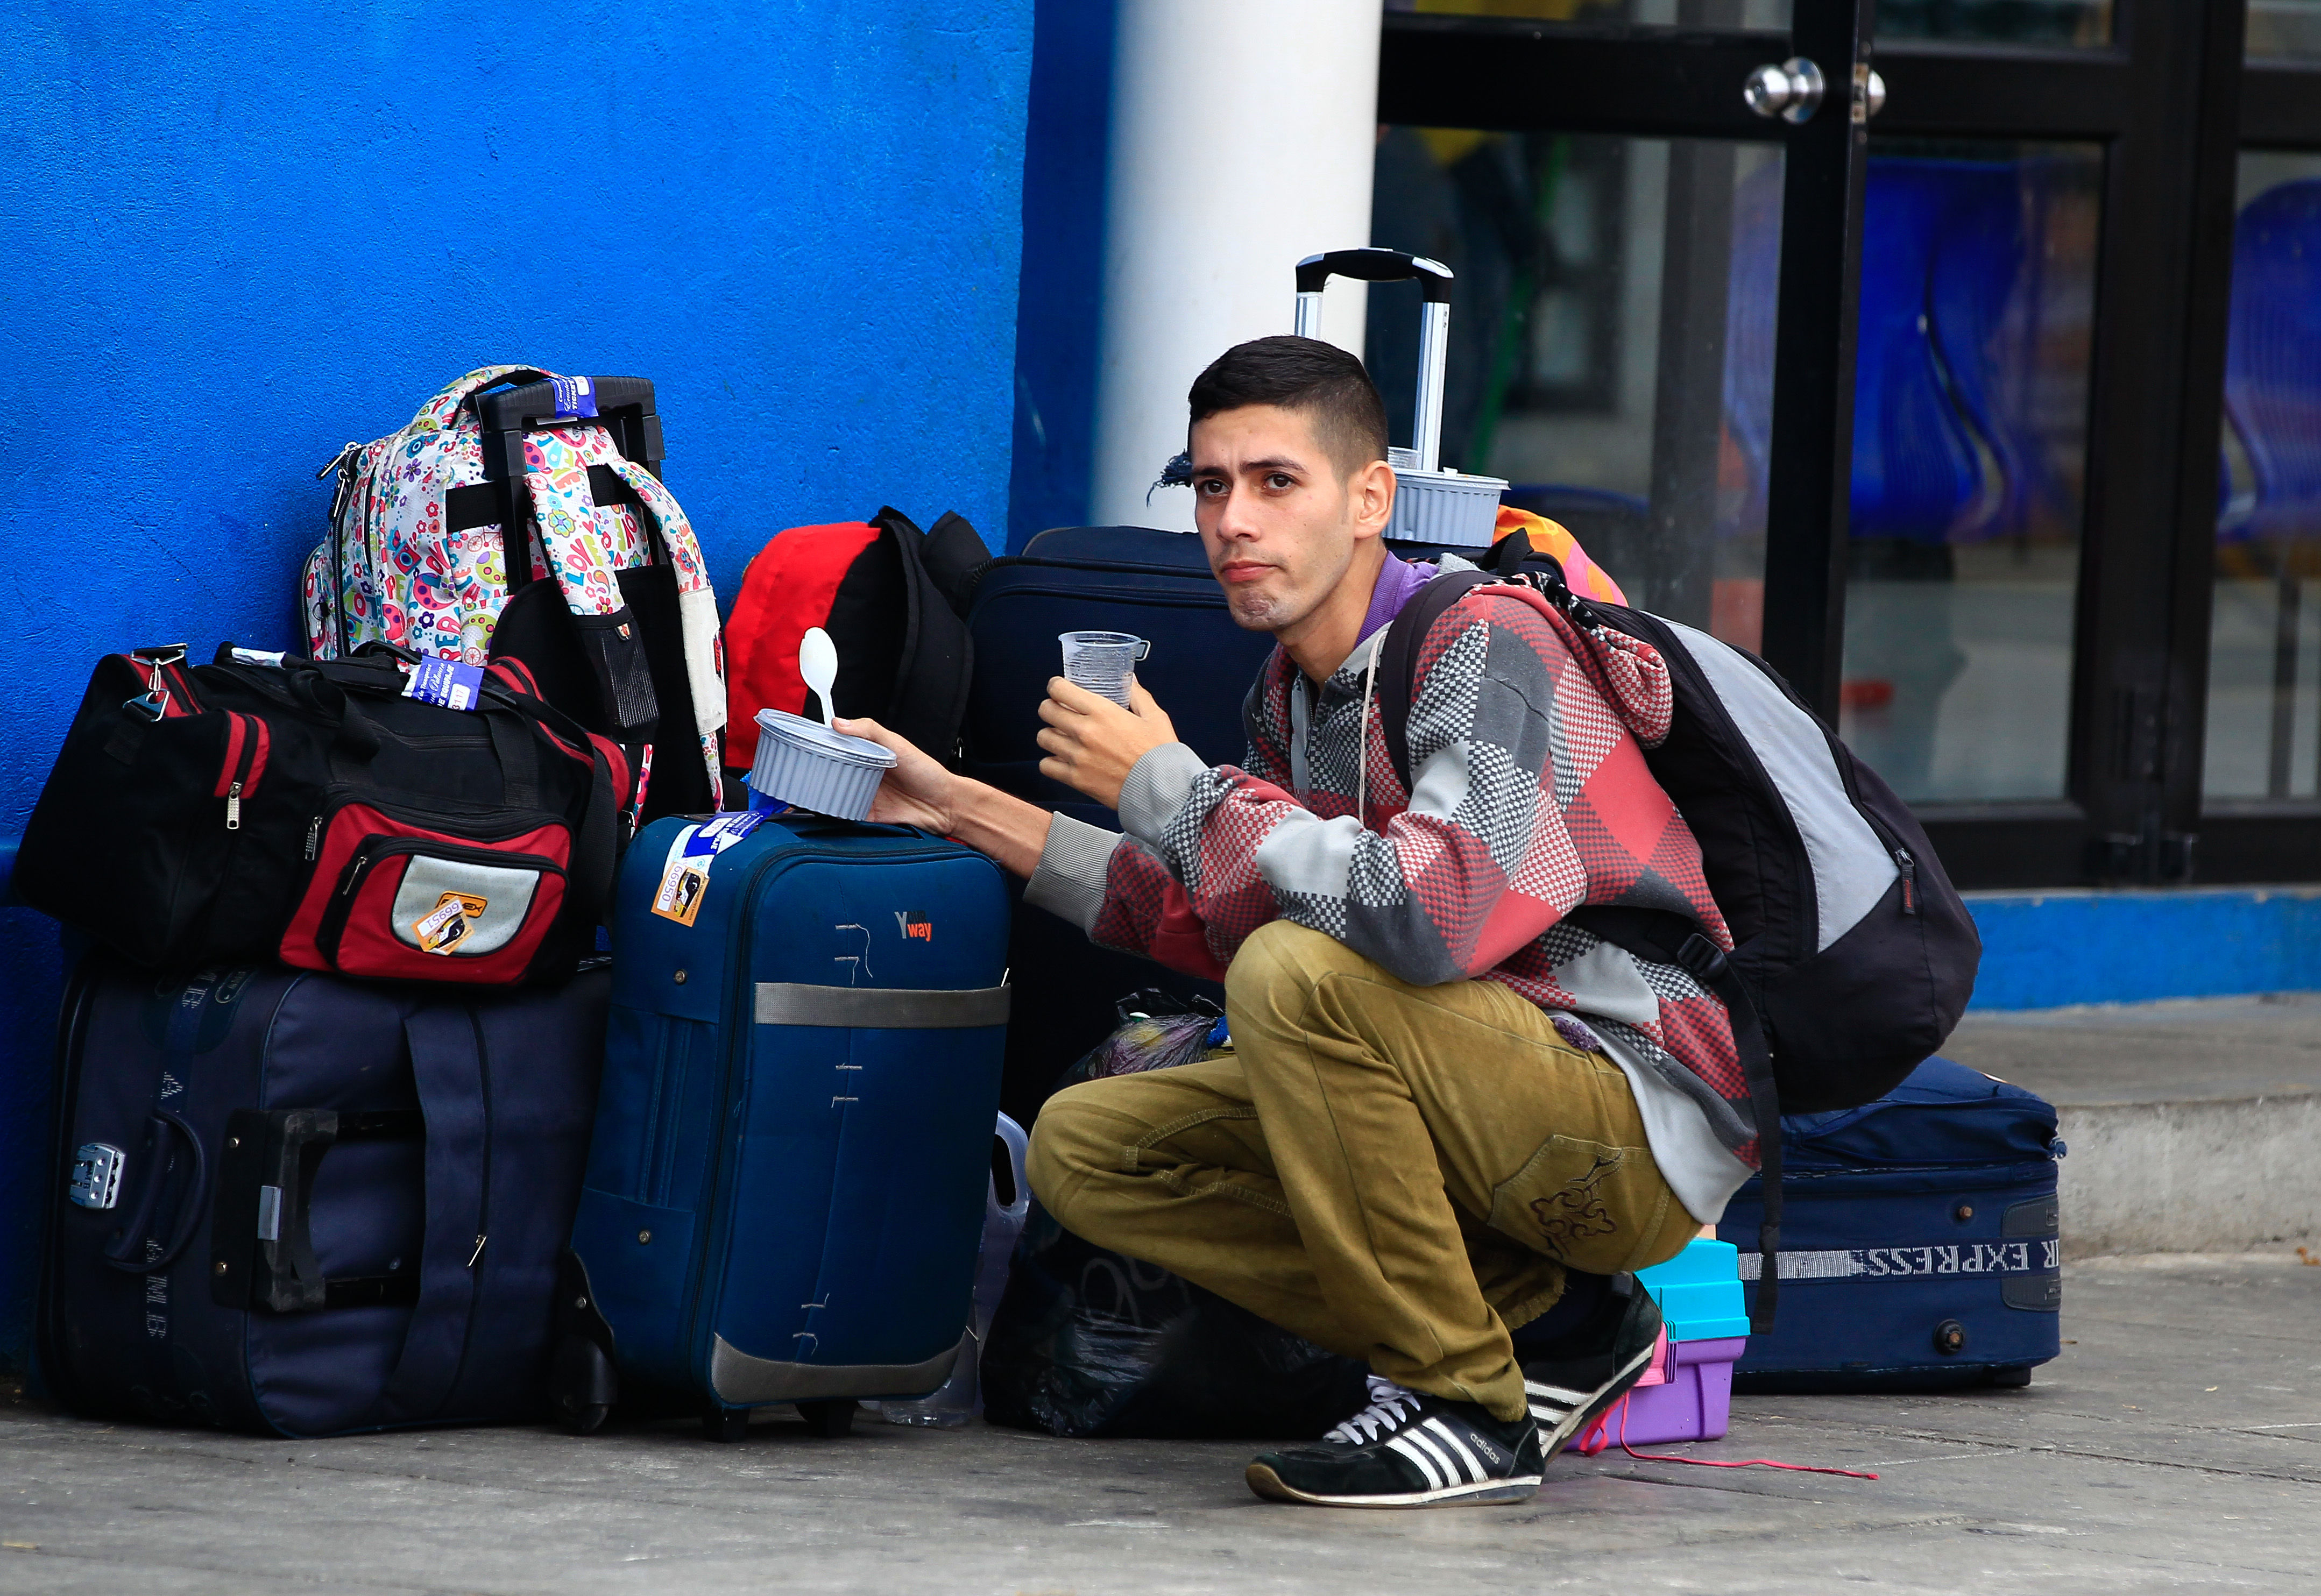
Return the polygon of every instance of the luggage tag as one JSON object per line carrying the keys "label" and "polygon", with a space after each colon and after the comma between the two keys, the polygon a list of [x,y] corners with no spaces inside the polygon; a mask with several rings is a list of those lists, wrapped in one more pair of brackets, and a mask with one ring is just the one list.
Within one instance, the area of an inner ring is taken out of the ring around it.
{"label": "luggage tag", "polygon": [[743,839],[767,817],[753,812],[737,812],[719,814],[707,821],[683,829],[672,841],[652,908],[653,913],[689,928],[696,923],[715,857]]}
{"label": "luggage tag", "polygon": [[598,413],[592,379],[585,376],[551,377],[556,420],[596,419]]}
{"label": "luggage tag", "polygon": [[420,659],[408,676],[403,695],[454,710],[472,712],[479,703],[484,668],[460,660],[432,657]]}
{"label": "luggage tag", "polygon": [[450,957],[473,929],[473,925],[487,907],[487,900],[475,894],[454,892],[442,893],[436,907],[413,924],[412,929],[421,951]]}

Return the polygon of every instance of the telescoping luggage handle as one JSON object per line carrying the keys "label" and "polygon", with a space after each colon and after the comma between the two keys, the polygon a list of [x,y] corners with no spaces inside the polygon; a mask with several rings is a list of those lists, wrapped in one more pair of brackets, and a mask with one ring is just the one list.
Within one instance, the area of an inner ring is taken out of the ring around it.
{"label": "telescoping luggage handle", "polygon": [[470,399],[480,430],[485,483],[451,490],[445,505],[451,528],[497,522],[518,532],[508,543],[507,578],[512,587],[551,573],[531,570],[529,538],[521,534],[532,524],[524,455],[525,433],[541,427],[591,421],[608,429],[623,456],[659,478],[665,449],[651,380],[635,376],[547,377],[525,369],[508,376],[535,379],[475,394]]}
{"label": "telescoping luggage handle", "polygon": [[1323,290],[1332,275],[1369,282],[1419,281],[1424,297],[1421,325],[1413,447],[1420,472],[1438,471],[1446,371],[1452,270],[1439,262],[1406,252],[1379,248],[1362,248],[1325,252],[1306,258],[1297,264],[1295,332],[1301,337],[1319,338]]}

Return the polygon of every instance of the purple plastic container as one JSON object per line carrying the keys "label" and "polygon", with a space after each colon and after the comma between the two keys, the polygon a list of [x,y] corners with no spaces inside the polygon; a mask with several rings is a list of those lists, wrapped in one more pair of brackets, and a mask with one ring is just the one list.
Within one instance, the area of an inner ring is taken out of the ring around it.
{"label": "purple plastic container", "polygon": [[1718,1438],[1727,1433],[1733,1367],[1746,1347],[1745,1337],[1723,1339],[1671,1342],[1669,1346],[1669,1379],[1662,1384],[1634,1388],[1606,1415],[1605,1440],[1616,1447],[1625,1439],[1630,1446]]}

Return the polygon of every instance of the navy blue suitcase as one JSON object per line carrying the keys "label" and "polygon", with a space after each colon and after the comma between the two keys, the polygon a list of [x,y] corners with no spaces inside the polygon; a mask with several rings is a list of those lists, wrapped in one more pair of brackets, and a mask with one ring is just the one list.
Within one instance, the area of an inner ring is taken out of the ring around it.
{"label": "navy blue suitcase", "polygon": [[552,1385],[568,1426],[583,1433],[601,1425],[610,1407],[699,1412],[713,1437],[739,1439],[753,1408],[794,1402],[821,1434],[843,1433],[859,1400],[917,1397],[942,1386],[967,1340],[1005,1039],[1007,898],[997,866],[976,852],[911,828],[853,824],[795,812],[775,818],[727,814],[714,823],[706,883],[679,908],[661,892],[666,874],[698,836],[701,816],[658,821],[633,841],[614,898],[614,984],[598,1118],[572,1238]]}
{"label": "navy blue suitcase", "polygon": [[[1035,536],[1020,554],[993,560],[977,578],[968,614],[976,665],[962,732],[964,772],[1032,800],[1054,804],[1079,802],[1080,795],[1038,775],[1038,704],[1061,667],[1060,633],[1078,630],[1117,630],[1147,639],[1153,647],[1136,675],[1170,716],[1179,738],[1211,765],[1239,764],[1248,747],[1241,715],[1242,702],[1275,642],[1269,632],[1245,630],[1233,622],[1197,535],[1135,527],[1052,528]],[[1429,561],[1443,551],[1434,546],[1394,541],[1388,546],[1399,558]]]}
{"label": "navy blue suitcase", "polygon": [[[2033,1367],[2059,1355],[2061,1280],[2056,1161],[2064,1152],[2053,1108],[2035,1094],[1938,1056],[1928,1059],[1888,1095],[1852,1110],[1784,1118],[1779,1315],[1771,1332],[1752,1335],[1735,1371],[1735,1389],[1766,1392],[1935,1390],[1985,1384],[2025,1385]],[[1754,1307],[1761,1198],[1753,1178],[1729,1204],[1717,1232],[1738,1247],[1745,1292]]]}
{"label": "navy blue suitcase", "polygon": [[279,967],[157,976],[99,952],[83,961],[68,988],[60,1025],[57,1150],[38,1322],[40,1369],[48,1384],[80,1414],[306,1437],[405,1427],[549,1417],[545,1378],[559,1261],[570,1224],[593,1116],[610,975],[586,971],[561,989],[359,984]]}
{"label": "navy blue suitcase", "polygon": [[1033,539],[1022,554],[996,559],[978,576],[968,620],[976,664],[961,735],[964,773],[1024,797],[1050,804],[1079,802],[1079,794],[1039,775],[1038,706],[1061,667],[1060,633],[1079,630],[1115,630],[1146,638],[1152,645],[1136,676],[1170,714],[1179,737],[1210,764],[1239,763],[1247,749],[1240,708],[1257,671],[1275,645],[1270,633],[1243,630],[1233,623],[1197,536],[1129,526],[1051,529]]}
{"label": "navy blue suitcase", "polygon": [[[1145,638],[1153,645],[1136,676],[1170,715],[1179,737],[1210,765],[1240,764],[1248,748],[1241,706],[1275,642],[1269,632],[1243,630],[1233,621],[1198,536],[1133,526],[1050,529],[1033,539],[1021,554],[993,560],[978,577],[968,613],[975,667],[962,728],[962,772],[1021,796],[1115,830],[1117,817],[1038,773],[1039,705],[1061,667],[1060,633],[1078,630],[1117,630]],[[1216,984],[1159,970],[1148,962],[1094,947],[1074,927],[1018,904],[1012,932],[1021,1004],[1009,1038],[1004,1109],[1027,1125],[1062,1072],[1115,1027],[1114,1001],[1138,987],[1156,984],[1179,996],[1224,997]],[[1425,561],[1442,552],[1431,545],[1390,543],[1396,556]]]}

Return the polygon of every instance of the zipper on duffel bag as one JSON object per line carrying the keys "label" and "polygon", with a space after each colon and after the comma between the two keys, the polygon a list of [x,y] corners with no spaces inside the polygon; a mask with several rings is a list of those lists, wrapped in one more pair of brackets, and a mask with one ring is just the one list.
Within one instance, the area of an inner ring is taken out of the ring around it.
{"label": "zipper on duffel bag", "polygon": [[270,747],[270,730],[263,718],[229,710],[227,743],[214,795],[225,800],[224,828],[230,831],[241,830],[241,806],[244,798],[253,795],[263,775]]}

